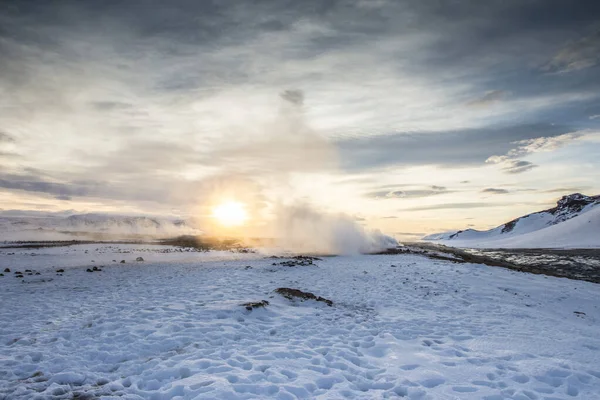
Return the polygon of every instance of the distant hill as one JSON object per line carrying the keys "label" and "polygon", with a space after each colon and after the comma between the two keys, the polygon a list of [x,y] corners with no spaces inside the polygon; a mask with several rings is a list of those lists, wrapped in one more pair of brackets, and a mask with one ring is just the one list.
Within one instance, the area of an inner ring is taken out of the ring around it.
{"label": "distant hill", "polygon": [[480,231],[471,229],[433,234],[422,238],[428,241],[436,241],[447,245],[459,247],[500,248],[591,248],[600,247],[600,196],[588,196],[578,193],[564,196],[558,201],[556,207],[520,217],[497,227],[486,231]]}
{"label": "distant hill", "polygon": [[155,237],[159,238],[186,235],[196,235],[202,232],[189,225],[186,221],[169,218],[92,213],[88,214],[75,214],[66,216],[61,214],[35,214],[27,213],[20,215],[5,211],[0,217],[0,240],[12,241],[17,240],[67,240],[75,236],[93,239],[132,239],[146,237]]}

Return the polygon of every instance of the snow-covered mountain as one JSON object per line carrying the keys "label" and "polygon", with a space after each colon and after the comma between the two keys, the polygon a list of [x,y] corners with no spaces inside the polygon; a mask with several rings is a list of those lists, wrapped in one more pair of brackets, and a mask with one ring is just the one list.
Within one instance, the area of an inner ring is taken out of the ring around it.
{"label": "snow-covered mountain", "polygon": [[459,247],[518,248],[546,248],[550,247],[571,248],[579,248],[600,247],[600,196],[586,196],[579,193],[564,196],[558,201],[556,207],[520,217],[490,230],[480,231],[471,229],[434,234],[424,237],[423,240],[436,241],[447,245]]}
{"label": "snow-covered mountain", "polygon": [[141,216],[133,216],[109,214],[76,214],[66,216],[62,214],[16,215],[9,213],[3,213],[0,217],[0,240],[66,240],[73,239],[73,236],[100,236],[107,239],[121,239],[139,236],[160,237],[196,234],[202,233],[184,221],[170,218]]}

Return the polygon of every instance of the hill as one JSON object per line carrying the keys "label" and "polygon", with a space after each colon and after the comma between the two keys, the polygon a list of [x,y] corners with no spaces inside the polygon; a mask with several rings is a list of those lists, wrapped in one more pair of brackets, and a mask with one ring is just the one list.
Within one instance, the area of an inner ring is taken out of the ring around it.
{"label": "hill", "polygon": [[564,196],[558,201],[556,207],[520,217],[487,231],[480,231],[471,229],[434,234],[424,237],[423,240],[434,241],[447,245],[458,247],[499,248],[595,248],[600,247],[600,196],[586,196],[579,193]]}

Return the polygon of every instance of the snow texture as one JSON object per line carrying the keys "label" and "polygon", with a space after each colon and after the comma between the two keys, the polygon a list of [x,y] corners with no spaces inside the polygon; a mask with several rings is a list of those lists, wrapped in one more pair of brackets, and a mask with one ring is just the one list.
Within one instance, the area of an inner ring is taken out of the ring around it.
{"label": "snow texture", "polygon": [[[140,245],[81,245],[61,248],[25,249],[0,249],[0,267],[12,270],[0,278],[0,399],[298,399],[472,399],[501,400],[600,399],[600,286],[591,283],[529,274],[479,265],[450,263],[411,254],[367,256],[328,257],[309,265],[289,267],[260,254],[179,252],[174,248]],[[278,287],[296,288],[332,300],[332,307],[318,301],[291,301],[273,292]],[[269,305],[249,310],[242,304],[267,300]],[[85,272],[96,265],[101,272]],[[23,272],[24,278],[14,278],[16,271]],[[141,255],[145,262],[134,262]]]}

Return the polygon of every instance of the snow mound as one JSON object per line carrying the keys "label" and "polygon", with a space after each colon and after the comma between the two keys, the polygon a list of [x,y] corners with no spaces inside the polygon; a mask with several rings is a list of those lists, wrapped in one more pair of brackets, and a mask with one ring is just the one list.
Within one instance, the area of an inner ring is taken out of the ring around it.
{"label": "snow mound", "polygon": [[[190,399],[405,399],[409,400],[446,399],[476,400],[483,399],[599,399],[600,390],[598,285],[588,282],[519,273],[505,269],[427,259],[417,254],[327,257],[305,266],[272,265],[273,259],[255,254],[223,252],[177,252],[175,248],[144,245],[104,245],[99,244],[35,249],[0,249],[0,263],[13,271],[0,278],[0,399]],[[294,302],[276,293],[277,288],[288,288],[332,300],[332,305],[312,300]],[[40,273],[16,279],[13,275],[28,268]],[[266,300],[261,307],[247,309],[247,303]],[[143,255],[146,263],[130,265],[139,254]],[[102,271],[85,272],[92,265],[103,265]]]}

